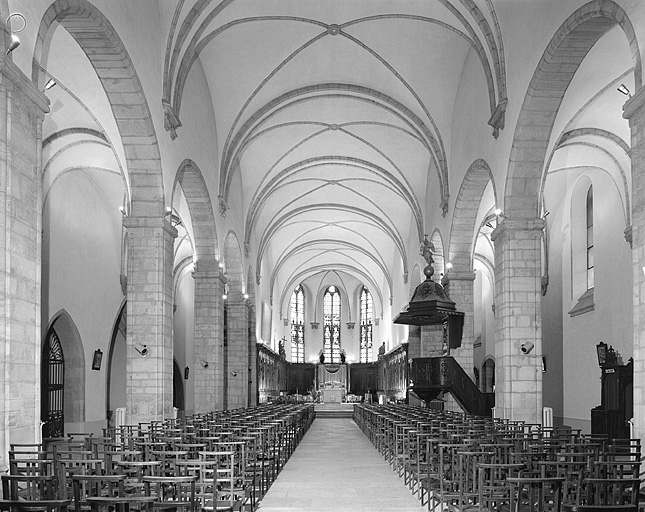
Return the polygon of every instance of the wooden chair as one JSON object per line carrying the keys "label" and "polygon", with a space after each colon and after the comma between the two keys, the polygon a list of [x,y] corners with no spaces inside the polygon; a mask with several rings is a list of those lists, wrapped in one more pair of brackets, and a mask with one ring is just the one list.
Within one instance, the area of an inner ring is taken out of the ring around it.
{"label": "wooden chair", "polygon": [[117,512],[128,512],[132,508],[151,511],[152,505],[156,498],[142,495],[127,495],[125,491],[125,475],[76,475],[72,476],[74,492],[74,502],[75,512],[81,512],[88,509],[93,511],[110,510]]}
{"label": "wooden chair", "polygon": [[638,512],[640,479],[628,478],[589,478],[584,480],[583,485],[583,492],[578,503],[568,504],[564,504],[562,510],[568,512],[590,512],[594,511],[617,512]]}
{"label": "wooden chair", "polygon": [[170,477],[156,476],[148,476],[142,478],[146,496],[154,497],[155,499],[152,506],[154,510],[184,510],[192,512],[198,510],[198,503],[196,497],[196,487],[197,475],[191,476],[174,476]]}
{"label": "wooden chair", "polygon": [[515,477],[511,477],[506,480],[510,487],[510,512],[560,512],[562,503],[562,485],[565,478],[557,477],[531,477],[525,478]]}
{"label": "wooden chair", "polygon": [[64,493],[60,488],[57,475],[1,475],[3,498],[0,502],[0,510],[12,512],[33,512],[37,511],[56,512],[64,512],[72,501],[63,494],[59,494],[59,490]]}

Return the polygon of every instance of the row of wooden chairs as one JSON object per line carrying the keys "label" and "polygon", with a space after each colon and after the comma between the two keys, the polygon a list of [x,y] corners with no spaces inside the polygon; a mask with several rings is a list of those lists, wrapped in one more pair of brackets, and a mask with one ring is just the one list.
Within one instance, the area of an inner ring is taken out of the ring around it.
{"label": "row of wooden chairs", "polygon": [[494,511],[501,510],[543,512],[606,510],[637,511],[641,484],[641,459],[640,440],[609,440],[601,436],[592,436],[570,429],[556,429],[499,419],[475,417],[460,413],[424,409],[400,404],[377,405],[357,404],[354,408],[354,420],[409,488],[429,510],[468,511]]}
{"label": "row of wooden chairs", "polygon": [[253,511],[291,455],[314,419],[313,404],[280,404],[195,415],[182,419],[104,429],[102,436],[78,433],[62,439],[51,439],[36,445],[13,444],[9,453],[9,475],[2,475],[3,498],[0,502],[0,510],[61,510],[72,508],[77,512],[88,510],[174,510]]}

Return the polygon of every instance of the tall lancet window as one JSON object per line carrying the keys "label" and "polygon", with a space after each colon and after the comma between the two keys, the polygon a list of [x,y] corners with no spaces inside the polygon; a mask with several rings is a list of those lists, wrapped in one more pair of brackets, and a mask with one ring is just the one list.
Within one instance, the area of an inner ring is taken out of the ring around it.
{"label": "tall lancet window", "polygon": [[363,287],[360,300],[360,362],[371,362],[372,358],[372,336],[373,314],[373,303],[371,294],[366,287]]}
{"label": "tall lancet window", "polygon": [[593,221],[593,188],[591,185],[587,193],[586,204],[586,239],[587,283],[587,290],[594,288],[594,244]]}
{"label": "tall lancet window", "polygon": [[304,363],[304,293],[301,285],[298,285],[292,294],[290,306],[291,326],[291,361],[297,363]]}
{"label": "tall lancet window", "polygon": [[325,362],[337,363],[341,363],[340,352],[341,300],[338,290],[333,285],[328,287],[324,295],[323,307],[324,325],[323,339],[324,341],[324,352]]}

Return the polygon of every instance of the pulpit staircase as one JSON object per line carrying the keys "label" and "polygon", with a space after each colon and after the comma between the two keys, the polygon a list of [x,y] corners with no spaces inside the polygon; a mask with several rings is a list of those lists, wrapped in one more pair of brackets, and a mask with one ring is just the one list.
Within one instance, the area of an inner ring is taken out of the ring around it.
{"label": "pulpit staircase", "polygon": [[449,392],[467,414],[491,417],[495,401],[494,393],[484,393],[480,391],[458,362],[451,356],[419,358],[412,359],[409,376],[409,389],[428,404],[442,393]]}

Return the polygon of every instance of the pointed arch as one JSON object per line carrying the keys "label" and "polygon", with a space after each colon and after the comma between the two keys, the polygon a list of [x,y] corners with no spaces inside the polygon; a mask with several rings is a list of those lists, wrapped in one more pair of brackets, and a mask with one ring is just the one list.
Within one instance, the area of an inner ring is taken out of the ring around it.
{"label": "pointed arch", "polygon": [[457,271],[473,271],[473,257],[477,232],[476,220],[482,197],[489,182],[493,184],[493,192],[496,198],[495,187],[492,173],[486,161],[478,159],[470,165],[463,180],[456,200],[452,222],[452,227],[450,237],[449,260]]}
{"label": "pointed arch", "polygon": [[130,215],[138,217],[161,217],[163,213],[164,196],[161,163],[156,134],[143,88],[126,48],[108,19],[93,5],[86,0],[55,0],[42,17],[37,37],[32,64],[32,80],[37,84],[42,58],[48,53],[54,22],[58,23],[66,29],[85,53],[100,80],[109,102],[120,134],[126,158],[131,195]]}
{"label": "pointed arch", "polygon": [[195,254],[195,267],[199,270],[201,266],[205,269],[216,268],[219,260],[216,223],[211,200],[202,172],[195,162],[190,159],[185,159],[180,165],[176,177],[174,187],[179,186],[184,194],[190,215],[193,230]]}
{"label": "pointed arch", "polygon": [[241,301],[243,297],[245,285],[242,253],[239,240],[233,231],[229,231],[224,242],[224,260],[226,276],[228,280],[229,292],[229,298],[234,301]]}
{"label": "pointed arch", "polygon": [[554,123],[564,96],[580,64],[597,41],[612,28],[618,25],[626,36],[634,62],[634,78],[637,91],[642,85],[642,67],[638,43],[634,28],[624,10],[612,0],[594,0],[577,9],[558,29],[546,49],[536,68],[523,101],[515,131],[505,188],[504,203],[504,216],[521,219],[536,219],[539,215],[540,188],[549,143]]}
{"label": "pointed arch", "polygon": [[67,423],[80,423],[85,421],[86,400],[85,395],[85,355],[81,336],[72,318],[65,309],[60,309],[52,318],[44,333],[48,334],[52,328],[58,337],[64,356],[65,371],[64,392],[64,416]]}

